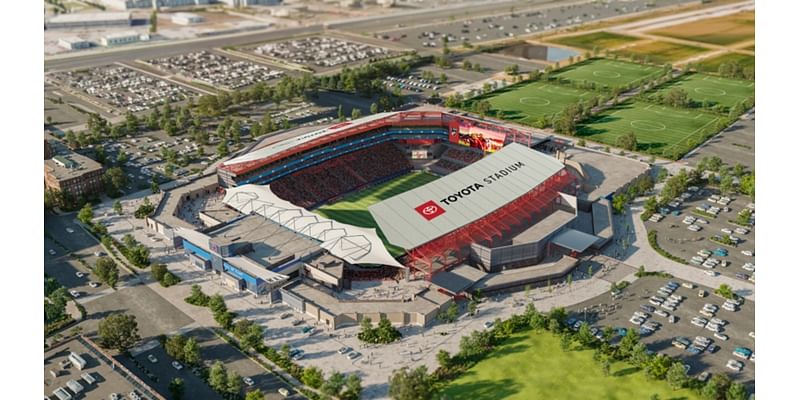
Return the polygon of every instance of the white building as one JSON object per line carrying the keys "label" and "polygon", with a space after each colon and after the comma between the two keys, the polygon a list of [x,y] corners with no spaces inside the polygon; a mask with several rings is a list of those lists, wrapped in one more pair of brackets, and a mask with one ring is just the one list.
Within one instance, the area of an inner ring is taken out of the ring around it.
{"label": "white building", "polygon": [[132,31],[117,33],[111,34],[101,38],[100,44],[107,47],[135,43],[141,41],[146,41],[150,39],[149,34],[140,34],[136,32]]}
{"label": "white building", "polygon": [[176,13],[172,14],[171,21],[176,24],[184,25],[188,25],[200,23],[204,21],[204,18],[196,14],[190,13]]}
{"label": "white building", "polygon": [[91,43],[85,40],[78,37],[72,36],[74,37],[68,37],[59,39],[58,44],[61,47],[70,50],[82,49],[91,47]]}
{"label": "white building", "polygon": [[104,12],[102,13],[84,13],[64,14],[53,16],[46,20],[45,25],[47,29],[68,28],[80,28],[106,26],[131,26],[131,14],[128,12]]}
{"label": "white building", "polygon": [[236,7],[259,6],[273,6],[281,4],[283,0],[219,0],[219,2],[226,4],[231,7]]}
{"label": "white building", "polygon": [[[153,0],[99,0],[105,5],[110,8],[123,10],[140,8],[153,8]],[[175,7],[201,5],[206,5],[216,2],[213,0],[156,0],[157,6],[166,8]]]}

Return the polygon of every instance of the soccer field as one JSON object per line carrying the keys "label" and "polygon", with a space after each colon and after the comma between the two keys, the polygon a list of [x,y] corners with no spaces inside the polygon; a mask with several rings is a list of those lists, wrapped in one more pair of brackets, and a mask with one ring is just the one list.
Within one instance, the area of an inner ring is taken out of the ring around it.
{"label": "soccer field", "polygon": [[635,135],[638,143],[637,151],[648,153],[674,159],[678,158],[700,144],[717,130],[715,124],[719,117],[699,111],[678,109],[640,102],[632,101],[620,104],[597,115],[578,127],[577,135],[587,139],[615,146],[619,137],[632,131]]}
{"label": "soccer field", "polygon": [[688,74],[659,87],[657,91],[663,94],[673,88],[679,88],[683,89],[687,92],[690,99],[698,102],[709,101],[712,105],[719,104],[727,108],[743,101],[755,95],[755,82],[717,77],[704,74]]}
{"label": "soccer field", "polygon": [[643,371],[625,362],[612,362],[608,377],[602,371],[601,364],[593,360],[593,351],[576,349],[565,352],[560,347],[558,337],[551,333],[532,330],[511,336],[488,356],[444,388],[440,393],[450,399],[490,400],[497,399],[519,400],[538,399],[581,400],[594,399],[617,400],[646,400],[657,394],[660,399],[699,400],[699,396],[688,389],[672,390],[665,381],[654,381],[647,378]]}
{"label": "soccer field", "polygon": [[344,223],[357,226],[378,229],[378,233],[391,254],[396,257],[403,254],[404,250],[388,243],[367,208],[371,205],[438,179],[438,177],[424,172],[413,172],[373,187],[348,195],[336,203],[318,208],[314,212],[328,218]]}
{"label": "soccer field", "polygon": [[569,87],[538,82],[532,82],[524,85],[519,85],[493,92],[486,96],[482,96],[476,99],[485,99],[489,101],[494,112],[503,111],[502,119],[508,120],[527,125],[533,125],[534,121],[541,117],[560,113],[567,105],[592,98],[593,92],[574,89]]}
{"label": "soccer field", "polygon": [[637,82],[645,78],[653,76],[659,73],[663,69],[653,66],[636,64],[627,62],[609,60],[605,59],[592,59],[565,68],[557,71],[553,76],[560,79],[564,78],[574,82],[594,82],[598,89],[605,87],[612,88],[623,87]]}

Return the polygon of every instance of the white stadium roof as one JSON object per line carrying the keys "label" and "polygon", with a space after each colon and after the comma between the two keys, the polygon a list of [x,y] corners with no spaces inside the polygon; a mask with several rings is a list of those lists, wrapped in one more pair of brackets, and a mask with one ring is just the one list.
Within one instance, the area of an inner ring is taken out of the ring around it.
{"label": "white stadium roof", "polygon": [[390,243],[410,250],[477,220],[518,198],[561,170],[565,167],[554,158],[519,144],[512,143],[483,159],[437,180],[370,206],[369,210]]}
{"label": "white stadium roof", "polygon": [[227,189],[223,202],[245,214],[256,213],[293,231],[318,240],[322,242],[320,246],[336,256],[352,264],[375,264],[402,267],[400,263],[391,256],[374,229],[359,227],[342,223],[328,219],[297,206],[280,198],[272,192],[269,186],[250,184]]}

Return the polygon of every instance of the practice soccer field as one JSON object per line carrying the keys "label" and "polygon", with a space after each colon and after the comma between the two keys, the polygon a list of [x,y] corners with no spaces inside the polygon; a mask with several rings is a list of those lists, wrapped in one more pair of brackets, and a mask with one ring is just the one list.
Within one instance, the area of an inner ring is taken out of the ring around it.
{"label": "practice soccer field", "polygon": [[440,393],[450,399],[488,400],[499,399],[518,400],[541,399],[576,400],[600,399],[609,400],[641,400],[652,399],[653,394],[664,400],[699,400],[699,396],[688,389],[672,390],[666,382],[647,379],[643,371],[625,362],[615,362],[611,364],[611,373],[607,376],[603,375],[601,364],[593,360],[593,351],[575,349],[565,352],[561,349],[558,337],[551,333],[531,330],[510,337],[489,355],[443,389]]}
{"label": "practice soccer field", "polygon": [[586,81],[595,83],[599,89],[605,86],[609,88],[623,87],[659,73],[661,69],[653,66],[636,64],[627,62],[602,59],[592,59],[559,70],[553,76],[560,79],[565,78],[574,82],[581,82]]}
{"label": "practice soccer field", "polygon": [[584,138],[614,146],[618,138],[626,133],[633,132],[637,139],[638,146],[637,151],[663,156],[669,158],[678,158],[703,142],[716,129],[715,124],[719,117],[704,112],[666,107],[642,102],[630,101],[618,105],[595,116],[585,123],[580,125],[577,130],[577,135]]}
{"label": "practice soccer field", "polygon": [[437,176],[422,172],[413,172],[373,187],[348,195],[336,203],[318,208],[314,212],[328,218],[344,223],[357,226],[378,229],[378,233],[389,251],[395,257],[403,254],[404,250],[388,243],[367,208],[371,205],[438,179]]}
{"label": "practice soccer field", "polygon": [[482,96],[473,100],[486,99],[491,104],[493,112],[502,111],[502,118],[526,125],[533,125],[534,121],[543,116],[548,116],[560,113],[569,104],[576,103],[582,100],[588,100],[593,94],[592,92],[574,89],[569,87],[538,82],[533,82],[523,85],[518,85],[493,92],[486,96]]}
{"label": "practice soccer field", "polygon": [[712,76],[704,74],[688,74],[669,82],[659,87],[658,92],[665,93],[673,88],[679,88],[683,89],[687,92],[690,99],[698,102],[709,101],[712,105],[719,104],[727,108],[735,105],[755,95],[755,83],[750,81],[731,79]]}

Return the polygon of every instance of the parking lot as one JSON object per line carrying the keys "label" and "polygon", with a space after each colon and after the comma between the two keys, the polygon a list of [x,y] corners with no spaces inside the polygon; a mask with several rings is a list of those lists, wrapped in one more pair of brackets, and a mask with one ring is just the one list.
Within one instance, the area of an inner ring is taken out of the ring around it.
{"label": "parking lot", "polygon": [[747,115],[728,128],[712,138],[694,152],[684,158],[685,161],[694,166],[704,157],[709,156],[718,156],[729,165],[742,164],[752,171],[755,167],[755,113],[754,110],[751,116]]}
{"label": "parking lot", "polygon": [[[645,221],[648,230],[658,230],[658,244],[669,253],[687,260],[691,264],[687,267],[701,268],[711,275],[716,273],[733,278],[747,280],[755,274],[755,256],[749,256],[742,253],[747,251],[755,253],[755,225],[744,230],[734,231],[740,226],[727,222],[737,218],[740,211],[748,207],[751,203],[750,199],[744,196],[731,196],[731,202],[725,205],[710,201],[714,195],[719,196],[719,191],[711,188],[701,188],[677,207],[667,207],[668,213],[661,213],[665,217],[659,222]],[[708,239],[714,236],[728,236],[729,234],[741,241],[735,246],[727,246]],[[720,211],[716,218],[705,215],[693,214],[694,209],[705,206],[719,207]],[[709,258],[720,261],[716,266],[706,263]],[[703,250],[708,250],[711,254],[699,254]],[[695,233],[689,229],[701,229]],[[725,211],[726,206],[729,211]],[[677,211],[678,215],[673,215]]]}
{"label": "parking lot", "polygon": [[[683,286],[684,282],[674,279],[646,277],[639,279],[626,288],[616,300],[608,293],[575,305],[568,308],[571,318],[588,321],[593,327],[602,328],[607,327],[631,329],[641,329],[630,320],[636,312],[646,313],[647,317],[641,325],[653,324],[658,326],[654,332],[642,335],[641,341],[647,345],[648,350],[679,358],[690,366],[689,375],[694,376],[706,371],[712,374],[726,372],[734,379],[746,385],[750,391],[754,390],[755,382],[755,361],[745,360],[732,355],[735,348],[744,347],[755,352],[755,338],[750,336],[755,327],[755,303],[747,301],[733,311],[726,310],[723,306],[724,299],[713,294],[711,288],[703,287],[690,288]],[[652,296],[660,297],[667,302],[669,298],[657,292],[670,280],[680,285],[669,295],[683,297],[673,312],[650,302]],[[708,338],[710,344],[705,350],[695,354],[688,350],[676,347],[672,343],[676,337],[685,337],[690,342],[694,342],[698,336]],[[724,324],[719,324],[720,336],[727,337],[727,341],[715,336],[715,332],[701,326],[695,326],[692,321],[696,316],[711,321],[714,317],[723,320]],[[744,367],[739,373],[726,367],[727,362],[732,359],[744,362]],[[711,304],[719,308],[716,312],[703,316],[700,312],[706,304]],[[657,313],[676,317],[675,323],[670,323],[668,318]],[[699,297],[700,289],[708,293],[705,297]],[[719,347],[714,352],[711,345]]]}
{"label": "parking lot", "polygon": [[283,71],[261,65],[250,61],[235,59],[229,56],[208,51],[198,52],[148,60],[147,63],[161,70],[176,74],[185,79],[199,82],[205,85],[233,90],[279,78],[284,75]]}
{"label": "parking lot", "polygon": [[174,103],[184,100],[194,94],[185,87],[165,81],[129,68],[115,65],[108,65],[100,67],[70,71],[58,72],[46,76],[46,81],[49,79],[63,89],[88,96],[95,101],[93,105],[107,112],[117,109],[122,111],[141,112],[162,104],[165,100]]}
{"label": "parking lot", "polygon": [[304,66],[321,72],[345,65],[367,61],[372,62],[392,57],[400,53],[385,48],[328,36],[311,36],[305,38],[288,40],[279,42],[266,43],[254,48],[249,49],[252,53],[270,58]]}
{"label": "parking lot", "polygon": [[[415,27],[395,26],[394,28],[376,33],[374,37],[395,41],[417,49],[425,49],[442,48],[445,36],[452,46],[460,45],[465,39],[473,44],[502,39],[508,39],[554,29],[567,27],[599,19],[646,10],[649,0],[633,0],[629,1],[615,0],[607,2],[593,2],[563,6],[557,6],[544,9],[539,7],[515,11],[505,10],[506,12],[492,16],[468,18],[449,22]],[[659,2],[660,6],[690,2],[686,0],[670,0]]]}

